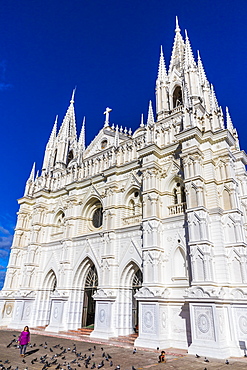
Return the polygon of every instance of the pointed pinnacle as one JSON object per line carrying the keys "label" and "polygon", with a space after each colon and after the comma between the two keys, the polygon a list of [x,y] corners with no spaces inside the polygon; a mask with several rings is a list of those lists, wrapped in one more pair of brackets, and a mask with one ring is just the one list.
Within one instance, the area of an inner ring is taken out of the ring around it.
{"label": "pointed pinnacle", "polygon": [[140,127],[144,127],[144,116],[142,113],[141,118],[141,120]]}
{"label": "pointed pinnacle", "polygon": [[207,78],[206,75],[202,62],[200,55],[199,50],[197,51],[198,57],[198,69],[201,82],[203,84],[207,82]]}
{"label": "pointed pinnacle", "polygon": [[226,107],[226,117],[227,129],[232,132],[234,128],[232,122],[229,111],[228,107]]}
{"label": "pointed pinnacle", "polygon": [[62,124],[59,130],[58,135],[60,137],[68,138],[70,137],[77,138],[76,127],[75,117],[74,104],[73,106],[74,100],[75,89],[76,90],[75,88],[72,93],[72,97],[70,103],[70,104],[64,117],[63,120]]}
{"label": "pointed pinnacle", "polygon": [[187,31],[186,29],[185,32],[185,64],[187,64],[187,66],[195,66],[195,62],[191,46]]}
{"label": "pointed pinnacle", "polygon": [[175,32],[180,32],[180,29],[178,21],[178,17],[176,15],[176,25]]}
{"label": "pointed pinnacle", "polygon": [[85,150],[85,115],[83,119],[81,131],[79,139],[79,144],[83,151]]}
{"label": "pointed pinnacle", "polygon": [[55,121],[50,135],[47,145],[47,147],[49,147],[53,146],[54,143],[56,138],[57,130],[58,115],[56,115]]}
{"label": "pointed pinnacle", "polygon": [[173,68],[173,67],[177,66],[181,68],[182,68],[183,59],[184,55],[184,41],[182,36],[180,32],[180,29],[178,23],[177,16],[176,19],[176,23],[175,36],[172,49],[171,59],[170,61],[168,74],[170,74]]}
{"label": "pointed pinnacle", "polygon": [[213,85],[211,83],[211,109],[216,108],[214,109],[218,109],[219,105],[218,107],[218,102],[216,97]]}
{"label": "pointed pinnacle", "polygon": [[115,132],[114,145],[116,148],[119,146],[119,128],[117,124]]}
{"label": "pointed pinnacle", "polygon": [[76,87],[75,87],[72,92],[72,96],[70,102],[72,105],[74,102],[74,98],[76,90]]}
{"label": "pointed pinnacle", "polygon": [[30,175],[28,180],[33,181],[35,180],[35,165],[36,165],[34,161]]}
{"label": "pointed pinnacle", "polygon": [[152,101],[150,99],[149,104],[148,115],[147,124],[147,125],[154,124],[154,117],[152,105]]}
{"label": "pointed pinnacle", "polygon": [[158,75],[158,79],[162,81],[167,77],[167,75],[165,63],[163,51],[162,45],[161,47],[160,58],[159,62]]}

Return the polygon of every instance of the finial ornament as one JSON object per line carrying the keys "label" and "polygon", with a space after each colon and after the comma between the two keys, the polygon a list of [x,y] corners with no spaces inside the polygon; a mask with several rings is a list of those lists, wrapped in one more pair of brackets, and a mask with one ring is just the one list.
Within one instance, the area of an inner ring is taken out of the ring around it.
{"label": "finial ornament", "polygon": [[72,96],[70,102],[72,105],[74,102],[74,98],[76,90],[76,87],[75,87],[72,92]]}
{"label": "finial ornament", "polygon": [[104,113],[106,116],[104,126],[105,127],[109,126],[109,113],[113,110],[111,108],[107,107]]}
{"label": "finial ornament", "polygon": [[180,32],[180,29],[178,21],[178,17],[176,15],[176,25],[175,32]]}
{"label": "finial ornament", "polygon": [[142,113],[141,118],[141,120],[140,127],[144,127],[144,116]]}

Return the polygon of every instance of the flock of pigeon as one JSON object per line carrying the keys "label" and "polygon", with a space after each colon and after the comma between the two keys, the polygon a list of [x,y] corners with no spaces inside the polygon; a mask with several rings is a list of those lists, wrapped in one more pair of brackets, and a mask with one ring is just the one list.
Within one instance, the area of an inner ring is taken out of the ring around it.
{"label": "flock of pigeon", "polygon": [[[8,359],[4,362],[0,361],[0,370],[33,370],[32,364],[37,368],[37,364],[41,364],[39,369],[46,370],[50,368],[57,370],[78,370],[78,368],[96,369],[100,369],[104,367],[104,369],[120,370],[120,365],[114,365],[112,357],[109,353],[105,352],[103,347],[100,347],[100,354],[97,351],[97,359],[100,356],[101,360],[96,362],[95,355],[97,349],[95,345],[91,348],[88,348],[88,353],[83,353],[78,351],[75,344],[70,348],[57,344],[51,347],[48,346],[47,341],[38,345],[35,343],[28,346],[25,357],[21,360],[21,366],[13,367]],[[12,347],[17,349],[19,348],[15,334],[13,338],[6,348]],[[46,351],[45,355],[37,356],[37,352],[42,348]],[[132,366],[132,370],[136,370],[135,366]],[[136,353],[136,349],[134,349],[132,354]],[[35,356],[31,358],[30,356],[35,354]]]}
{"label": "flock of pigeon", "polygon": [[[204,359],[204,362],[208,363],[209,361],[206,356]],[[225,364],[229,365],[230,363],[228,359],[226,359],[225,362]],[[197,353],[195,356],[196,358],[200,358],[200,357]],[[204,369],[205,370],[207,370],[206,366]]]}
{"label": "flock of pigeon", "polygon": [[[95,345],[88,349],[87,353],[83,353],[78,351],[75,344],[73,344],[72,348],[63,346],[59,344],[54,345],[51,347],[48,346],[47,341],[38,345],[34,344],[30,344],[26,354],[29,359],[22,358],[22,364],[16,367],[12,366],[9,360],[3,361],[0,360],[0,370],[32,370],[34,364],[36,369],[38,364],[40,364],[40,370],[47,370],[51,367],[56,370],[78,370],[78,368],[94,369],[111,370],[120,370],[120,365],[115,365],[113,361],[112,356],[101,347],[97,349]],[[6,348],[19,348],[17,339],[15,334],[13,338]],[[37,352],[41,349],[45,350],[45,354],[41,356],[37,356]],[[205,357],[203,362],[207,363],[210,361]],[[225,364],[229,365],[230,363],[228,359],[226,359]],[[194,357],[199,358],[201,357],[197,353]],[[136,354],[136,348],[133,349],[133,354]],[[137,370],[133,365],[131,370]],[[31,354],[36,356],[31,358]],[[95,360],[100,357],[100,361]],[[203,370],[207,370],[206,366]],[[97,351],[97,357],[95,355]]]}

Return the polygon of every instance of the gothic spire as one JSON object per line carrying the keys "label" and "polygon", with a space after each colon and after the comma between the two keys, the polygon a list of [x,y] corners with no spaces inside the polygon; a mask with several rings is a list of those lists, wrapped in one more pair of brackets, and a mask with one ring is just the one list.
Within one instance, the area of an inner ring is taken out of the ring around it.
{"label": "gothic spire", "polygon": [[190,42],[188,37],[187,30],[185,30],[185,68],[189,68],[194,67],[192,68],[196,67],[196,65],[193,54]]}
{"label": "gothic spire", "polygon": [[174,67],[178,68],[177,69],[181,68],[183,63],[184,47],[184,41],[182,37],[180,32],[180,28],[178,23],[178,19],[176,16],[176,22],[175,35],[172,52],[170,64],[169,69],[169,75]]}
{"label": "gothic spire", "polygon": [[162,45],[161,47],[160,58],[159,62],[158,75],[158,80],[160,81],[164,81],[167,77],[167,75],[165,63],[163,52]]}
{"label": "gothic spire", "polygon": [[72,95],[69,106],[66,113],[59,131],[58,136],[60,138],[65,138],[69,139],[70,138],[72,139],[77,138],[76,127],[75,115],[74,106],[74,102],[75,90],[77,89],[73,89]]}
{"label": "gothic spire", "polygon": [[227,128],[232,134],[234,129],[233,125],[230,115],[228,107],[226,107],[226,120]]}
{"label": "gothic spire", "polygon": [[148,114],[147,123],[148,127],[149,125],[153,125],[154,123],[154,117],[152,105],[152,101],[150,99],[149,104]]}
{"label": "gothic spire", "polygon": [[86,150],[85,149],[85,117],[84,115],[82,126],[80,135],[79,140],[79,146],[82,151]]}
{"label": "gothic spire", "polygon": [[34,161],[30,174],[30,175],[28,179],[28,181],[33,182],[34,182],[35,178],[35,167],[36,165]]}
{"label": "gothic spire", "polygon": [[52,131],[50,135],[50,137],[47,143],[47,148],[52,148],[54,145],[56,139],[57,129],[58,116],[57,114],[55,120]]}
{"label": "gothic spire", "polygon": [[210,98],[211,102],[211,110],[217,110],[219,107],[217,99],[215,93],[213,85],[211,83],[211,92],[210,96],[211,100]]}
{"label": "gothic spire", "polygon": [[199,50],[197,51],[198,55],[198,68],[200,81],[201,85],[206,85],[207,81],[207,79],[203,65],[200,55]]}

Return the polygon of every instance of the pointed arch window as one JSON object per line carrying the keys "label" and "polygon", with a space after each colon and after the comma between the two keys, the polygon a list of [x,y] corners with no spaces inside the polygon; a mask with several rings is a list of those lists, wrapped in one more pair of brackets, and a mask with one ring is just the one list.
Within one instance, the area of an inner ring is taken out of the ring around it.
{"label": "pointed arch window", "polygon": [[85,284],[85,288],[97,288],[98,286],[98,277],[96,269],[94,265],[91,267],[90,268],[86,278]]}
{"label": "pointed arch window", "polygon": [[224,189],[223,192],[223,202],[224,210],[230,210],[232,208],[231,203],[231,197],[229,191],[226,189]]}
{"label": "pointed arch window", "polygon": [[57,153],[57,148],[54,153],[53,164],[54,167],[56,163]]}
{"label": "pointed arch window", "polygon": [[92,216],[92,223],[95,228],[100,228],[102,226],[103,222],[103,208],[100,202],[97,202],[95,206],[96,208]]}
{"label": "pointed arch window", "polygon": [[173,108],[175,108],[183,104],[182,93],[181,87],[179,86],[177,86],[174,91],[173,94]]}
{"label": "pointed arch window", "polygon": [[72,161],[74,157],[73,152],[73,150],[71,150],[68,152],[67,161],[67,165]]}

